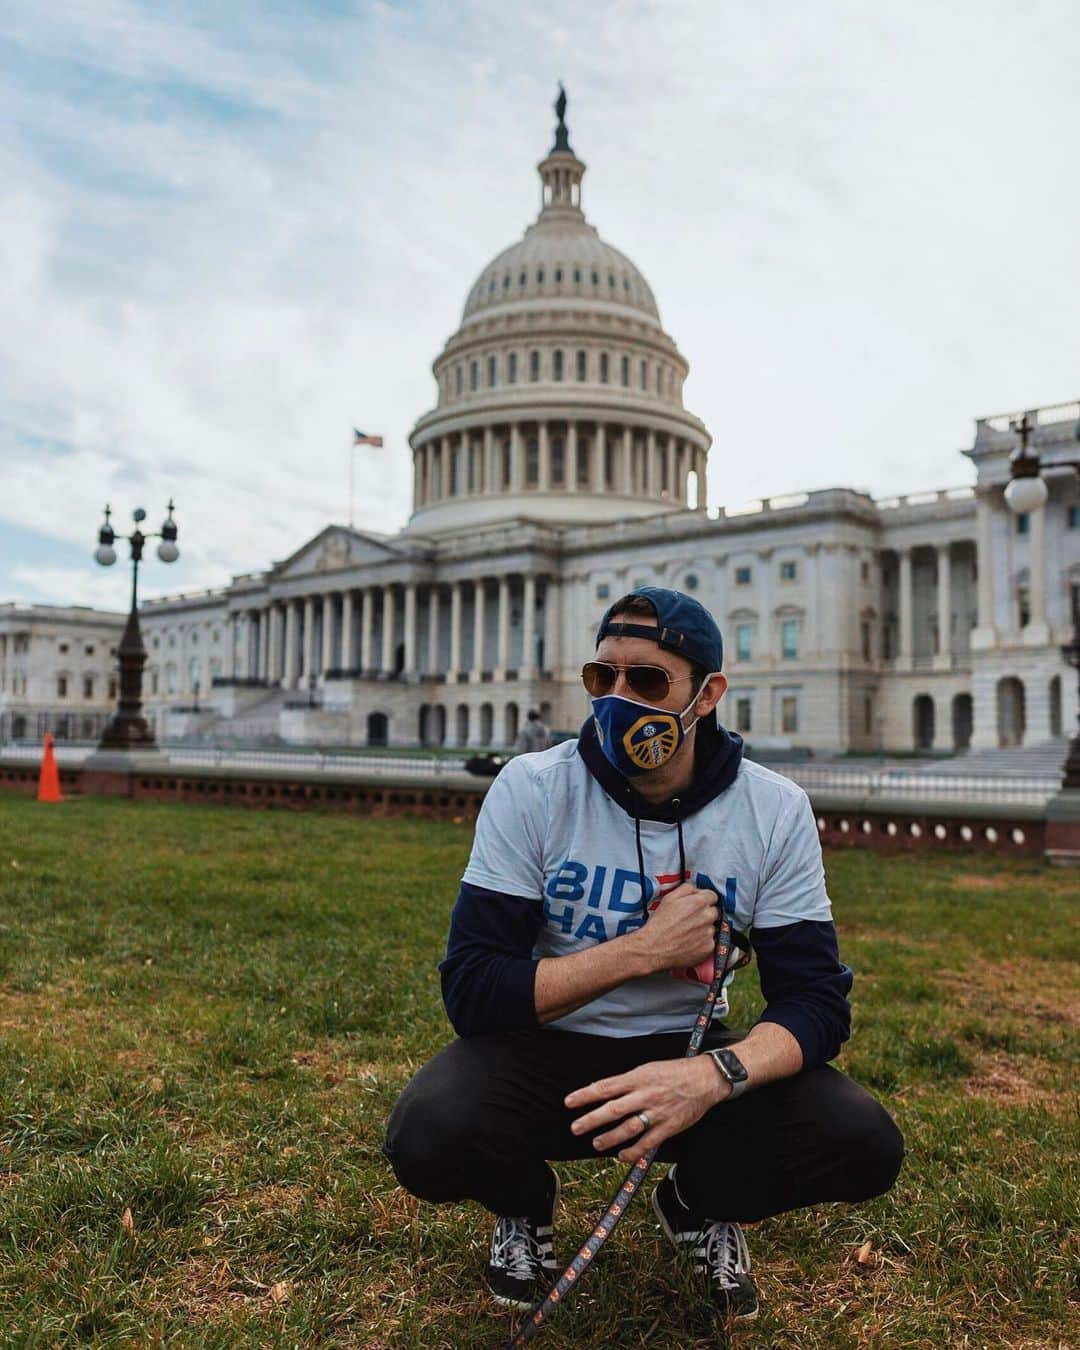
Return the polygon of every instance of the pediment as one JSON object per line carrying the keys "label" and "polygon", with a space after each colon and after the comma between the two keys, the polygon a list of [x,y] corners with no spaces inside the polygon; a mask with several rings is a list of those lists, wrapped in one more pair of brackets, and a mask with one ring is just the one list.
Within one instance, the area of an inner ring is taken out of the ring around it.
{"label": "pediment", "polygon": [[276,579],[281,580],[335,571],[347,567],[380,564],[401,555],[389,537],[339,526],[328,526],[287,558],[275,563],[272,570]]}

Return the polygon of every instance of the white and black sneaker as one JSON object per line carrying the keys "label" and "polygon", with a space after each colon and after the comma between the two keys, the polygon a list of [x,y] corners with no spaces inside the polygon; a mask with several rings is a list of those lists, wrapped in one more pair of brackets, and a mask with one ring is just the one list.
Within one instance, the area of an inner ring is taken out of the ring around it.
{"label": "white and black sneaker", "polygon": [[653,1191],[652,1204],[662,1228],[675,1247],[691,1259],[695,1270],[706,1278],[713,1303],[726,1318],[749,1322],[758,1315],[759,1306],[757,1291],[750,1277],[750,1257],[742,1229],[737,1223],[698,1218],[684,1203],[678,1191],[675,1176],[676,1169],[672,1167],[668,1175]]}
{"label": "white and black sneaker", "polygon": [[492,1237],[486,1280],[496,1301],[502,1305],[528,1311],[543,1296],[554,1281],[556,1269],[553,1247],[554,1212],[559,1200],[559,1181],[555,1175],[553,1198],[550,1211],[545,1215],[534,1217],[500,1217],[496,1221]]}

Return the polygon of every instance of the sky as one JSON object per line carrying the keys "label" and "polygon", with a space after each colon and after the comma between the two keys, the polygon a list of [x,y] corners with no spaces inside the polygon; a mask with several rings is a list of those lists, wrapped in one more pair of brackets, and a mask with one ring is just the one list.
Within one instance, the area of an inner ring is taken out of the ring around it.
{"label": "sky", "polygon": [[142,505],[155,529],[174,498],[182,560],[141,569],[144,595],[212,588],[288,555],[330,521],[347,523],[351,427],[384,435],[385,449],[356,451],[356,524],[392,533],[408,520],[412,481],[408,430],[436,399],[430,364],[455,328],[474,277],[536,217],[536,164],[551,145],[558,79],[567,84],[571,143],[587,164],[583,201],[590,221],[641,268],[691,369],[684,400],[712,431],[709,500],[734,508],[759,497],[844,485],[886,496],[972,482],[964,448],[978,416],[1077,398],[1077,261],[1080,8],[1071,0],[758,0],[456,0],[279,0],[177,3],[171,0],[37,0],[0,10],[0,512],[0,600],[125,607],[128,568],[100,569],[91,559],[105,502],[121,526]]}

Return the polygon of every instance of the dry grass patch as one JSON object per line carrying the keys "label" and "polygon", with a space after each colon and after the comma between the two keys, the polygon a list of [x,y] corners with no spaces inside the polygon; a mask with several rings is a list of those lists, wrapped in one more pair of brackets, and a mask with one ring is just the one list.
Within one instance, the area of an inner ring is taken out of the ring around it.
{"label": "dry grass patch", "polygon": [[1052,1111],[1065,1111],[1073,1105],[1061,1092],[1057,1085],[1039,1081],[1051,1076],[1050,1066],[1041,1060],[1000,1051],[988,1051],[977,1055],[976,1071],[960,1085],[967,1095],[991,1100],[1003,1105],[1041,1105]]}
{"label": "dry grass patch", "polygon": [[956,1004],[986,1014],[1000,1015],[1007,1012],[1023,1017],[1075,1027],[1080,1026],[1080,988],[1073,968],[1069,963],[1032,959],[1025,962],[1006,960],[995,962],[973,962],[961,970],[939,969],[934,972],[935,978],[946,983],[950,997]]}

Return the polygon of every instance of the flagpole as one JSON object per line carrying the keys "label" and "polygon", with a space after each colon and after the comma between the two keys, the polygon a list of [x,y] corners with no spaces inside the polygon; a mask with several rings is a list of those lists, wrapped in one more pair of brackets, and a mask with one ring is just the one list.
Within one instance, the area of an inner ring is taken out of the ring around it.
{"label": "flagpole", "polygon": [[355,446],[355,436],[349,448],[349,527],[351,531],[354,527],[354,465],[356,445]]}

